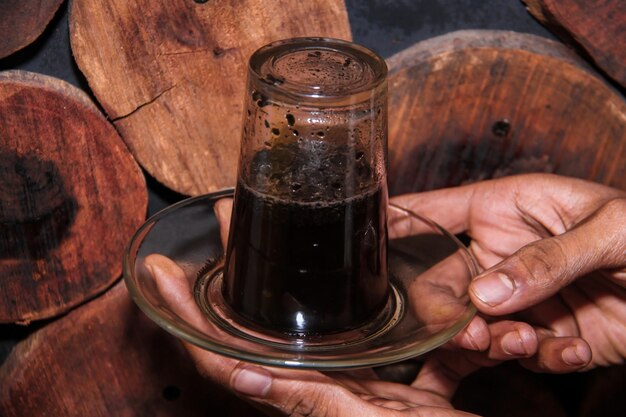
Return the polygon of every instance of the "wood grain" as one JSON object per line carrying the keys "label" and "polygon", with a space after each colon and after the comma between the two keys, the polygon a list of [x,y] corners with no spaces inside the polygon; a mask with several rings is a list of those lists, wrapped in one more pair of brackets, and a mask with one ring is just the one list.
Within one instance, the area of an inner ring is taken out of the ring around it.
{"label": "wood grain", "polygon": [[81,417],[114,416],[118,417],[145,416],[157,417],[174,416],[196,417],[215,416],[258,416],[262,415],[230,394],[217,389],[201,377],[178,341],[151,322],[131,301],[124,285],[120,283],[103,296],[85,305],[38,331],[16,346],[0,370],[0,414],[4,417],[52,416]]}
{"label": "wood grain", "polygon": [[559,43],[531,35],[500,31],[460,31],[421,42],[389,59],[389,130],[390,190],[392,194],[433,189],[523,172],[549,172],[588,179],[624,189],[626,184],[626,103],[615,91],[594,74],[584,62]]}
{"label": "wood grain", "polygon": [[72,51],[91,88],[142,166],[162,183],[180,193],[195,195],[234,185],[239,148],[247,59],[254,50],[270,41],[297,36],[323,36],[349,39],[351,34],[343,0],[325,0],[269,2],[264,0],[218,0],[199,3],[189,0],[157,2],[146,0],[74,0],[70,12],[70,28]]}
{"label": "wood grain", "polygon": [[0,5],[0,58],[6,57],[30,44],[41,35],[63,2],[63,0],[1,0]]}
{"label": "wood grain", "polygon": [[626,3],[622,0],[522,0],[527,6],[530,13],[542,23],[557,34],[564,41],[580,48],[608,75],[626,88]]}
{"label": "wood grain", "polygon": [[0,72],[0,241],[0,323],[15,322],[23,323],[57,315],[103,291],[120,276],[123,249],[132,234],[146,216],[147,192],[143,174],[118,134],[83,92],[63,81],[42,75],[20,71]]}

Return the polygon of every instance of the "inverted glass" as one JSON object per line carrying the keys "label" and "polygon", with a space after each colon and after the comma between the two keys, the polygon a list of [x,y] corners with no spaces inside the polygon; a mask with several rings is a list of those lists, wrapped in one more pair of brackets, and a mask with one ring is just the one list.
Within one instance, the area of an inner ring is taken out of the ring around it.
{"label": "inverted glass", "polygon": [[225,303],[245,322],[260,329],[299,336],[334,334],[360,327],[383,315],[390,302],[387,268],[387,186],[386,175],[387,129],[386,66],[384,60],[368,49],[349,42],[323,38],[298,38],[272,43],[256,51],[250,59],[236,191],[227,247],[222,291]]}

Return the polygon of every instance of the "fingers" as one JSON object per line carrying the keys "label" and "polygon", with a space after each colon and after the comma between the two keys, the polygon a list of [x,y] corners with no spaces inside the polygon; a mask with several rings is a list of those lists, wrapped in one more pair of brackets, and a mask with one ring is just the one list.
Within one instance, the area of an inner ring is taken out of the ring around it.
{"label": "fingers", "polygon": [[[151,274],[159,292],[163,298],[164,303],[177,315],[200,331],[207,333],[215,333],[220,331],[206,320],[197,306],[194,299],[190,283],[183,269],[171,259],[159,254],[151,254],[144,259],[144,265]],[[201,374],[207,378],[219,384],[224,385],[228,383],[231,373],[237,365],[239,361],[211,353],[188,343],[182,343],[190,354]]]}
{"label": "fingers", "polygon": [[521,365],[534,372],[566,373],[573,372],[584,368],[592,361],[592,354],[591,349],[586,341],[582,339],[574,337],[548,337],[541,338],[538,349],[537,354],[527,359],[520,360]]}
{"label": "fingers", "polygon": [[626,224],[624,220],[626,213],[626,199],[616,199],[608,202],[586,220],[573,229],[561,235],[541,240],[526,246],[497,265],[479,275],[470,285],[469,293],[473,301],[482,312],[493,315],[498,315],[516,312],[538,303],[554,294],[578,277],[597,269],[615,268],[626,264]]}
{"label": "fingers", "polygon": [[172,260],[160,254],[150,254],[143,261],[143,265],[150,273],[160,295],[173,312],[200,330],[206,329],[208,323],[196,305],[191,288],[191,284],[182,268]]}
{"label": "fingers", "polygon": [[214,206],[214,211],[219,224],[220,232],[220,236],[223,248],[227,248],[229,231],[233,205],[233,198],[222,198],[217,201]]}
{"label": "fingers", "polygon": [[[245,398],[290,415],[315,415],[341,416],[352,410],[359,415],[368,415],[373,410],[363,410],[364,406],[372,406],[363,401],[328,377],[314,371],[295,371],[261,367],[212,353],[188,343],[183,343],[203,376],[238,393]],[[162,255],[152,254],[144,259],[143,266],[150,273],[165,304],[175,313],[202,332],[215,332],[210,323],[205,319],[195,303],[188,279],[183,269],[172,260]]]}
{"label": "fingers", "polygon": [[241,364],[232,374],[229,385],[236,392],[256,401],[278,410],[287,415],[328,416],[336,417],[358,415],[372,415],[376,409],[375,405],[362,400],[358,396],[336,382],[331,378],[314,371],[295,371],[278,369],[274,368],[270,369],[248,364]]}
{"label": "fingers", "polygon": [[[431,391],[447,399],[452,397],[461,379],[480,368],[494,366],[505,360],[523,359],[531,357],[538,352],[538,338],[534,329],[526,323],[510,321],[502,321],[489,324],[486,337],[489,338],[487,347],[478,351],[463,339],[473,324],[477,326],[479,332],[484,333],[486,325],[483,319],[475,317],[465,330],[443,349],[439,349],[430,355],[412,386],[418,389]],[[458,347],[462,347],[469,350],[459,350]]]}
{"label": "fingers", "polygon": [[565,373],[580,370],[589,364],[592,358],[590,347],[583,339],[576,337],[558,337],[553,330],[532,327],[527,323],[511,321],[503,321],[490,324],[489,329],[492,335],[491,344],[488,350],[485,354],[488,359],[494,361],[513,360],[517,359],[524,367],[535,372]]}
{"label": "fingers", "polygon": [[492,323],[489,327],[492,337],[491,344],[487,353],[488,358],[494,360],[507,360],[531,357],[538,351],[538,338],[534,329],[528,324],[522,322],[506,321]]}
{"label": "fingers", "polygon": [[[371,387],[364,381],[354,383],[376,394],[368,402],[348,389],[349,384],[343,384],[332,378],[315,371],[297,371],[263,367],[241,362],[206,351],[188,343],[184,344],[202,375],[252,401],[267,409],[277,410],[286,415],[298,415],[338,417],[360,415],[383,415],[394,416],[396,410],[405,410],[411,407],[414,401],[419,400],[427,404],[444,407],[449,405],[440,398],[427,393],[420,393],[405,386],[399,389],[395,384],[387,384],[381,381],[371,381]],[[194,302],[189,281],[183,269],[172,260],[164,256],[154,254],[144,258],[144,267],[150,273],[164,302],[171,308],[173,312],[202,331],[212,331],[206,327],[211,325],[205,320]],[[442,409],[441,413],[430,414],[435,416],[464,414]],[[419,407],[428,414],[433,407]],[[360,375],[367,376],[366,372],[361,370]]]}
{"label": "fingers", "polygon": [[468,306],[469,302],[466,291],[472,275],[461,252],[456,252],[442,260],[420,274],[414,277],[407,290],[408,297],[414,301],[412,313],[432,331],[448,326],[468,312]]}
{"label": "fingers", "polygon": [[484,351],[488,349],[491,343],[491,336],[489,328],[484,319],[478,316],[472,318],[469,324],[450,341],[451,345],[458,348],[475,351]]}
{"label": "fingers", "polygon": [[[563,373],[577,371],[588,366],[592,358],[591,350],[587,342],[578,337],[568,336],[557,336],[555,331],[543,328],[534,328],[526,323],[506,320],[489,324],[490,344],[484,351],[454,351],[457,357],[453,359],[443,357],[439,359],[444,361],[444,366],[440,365],[444,372],[444,378],[440,376],[438,384],[449,387],[456,387],[455,382],[480,367],[493,365],[505,360],[519,360],[524,367],[536,372]],[[469,349],[461,343],[453,343],[452,347],[462,347]]]}
{"label": "fingers", "polygon": [[436,417],[471,416],[469,414],[450,409],[450,404],[445,398],[428,390],[417,390],[409,386],[376,380],[357,380],[339,375],[335,378],[311,371],[294,371],[271,368],[262,368],[252,365],[241,365],[232,375],[230,387],[244,396],[288,415],[304,415],[314,417],[348,417],[366,415],[395,417],[401,415],[429,416]]}
{"label": "fingers", "polygon": [[[470,219],[470,210],[471,200],[476,190],[481,184],[470,185],[413,194],[408,194],[391,198],[390,203],[419,214],[428,218],[434,221],[452,233],[460,233],[468,230]],[[394,227],[394,222],[403,216],[402,212],[398,210],[391,210],[388,214],[389,218],[390,237],[393,237]],[[412,234],[407,232],[406,234],[402,233],[398,237],[406,236]],[[405,222],[404,229],[409,224]]]}

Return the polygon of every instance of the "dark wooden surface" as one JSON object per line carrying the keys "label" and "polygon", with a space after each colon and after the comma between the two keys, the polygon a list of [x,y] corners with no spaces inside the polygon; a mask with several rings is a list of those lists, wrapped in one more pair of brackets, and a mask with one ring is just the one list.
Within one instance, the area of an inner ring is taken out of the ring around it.
{"label": "dark wooden surface", "polygon": [[40,36],[63,2],[63,0],[1,0],[0,5],[0,58],[6,57],[32,43],[36,38]]}
{"label": "dark wooden surface", "polygon": [[622,0],[523,0],[532,14],[540,21],[566,42],[581,49],[584,54],[589,56],[605,73],[626,88],[626,2]]}
{"label": "dark wooden surface", "polygon": [[83,417],[145,417],[174,416],[196,417],[219,416],[261,416],[258,412],[232,395],[211,385],[201,377],[179,342],[152,323],[132,302],[123,283],[119,283],[103,296],[75,310],[66,316],[36,332],[14,349],[0,370],[0,414],[4,417],[46,416]]}
{"label": "dark wooden surface", "polygon": [[158,180],[170,188],[184,194],[193,195],[217,190],[234,184],[238,156],[247,60],[254,50],[271,41],[292,37],[311,35],[350,39],[350,29],[343,0],[325,0],[269,2],[264,0],[239,0],[199,2],[184,0],[157,3],[147,0],[75,0],[71,6],[70,27],[72,49],[77,62],[95,95],[117,127],[142,166]]}
{"label": "dark wooden surface", "polygon": [[23,323],[57,315],[103,291],[120,276],[122,251],[127,241],[145,217],[147,202],[146,184],[143,175],[116,131],[94,106],[85,93],[61,80],[37,74],[20,71],[7,71],[0,74],[0,236],[0,323],[19,322]]}
{"label": "dark wooden surface", "polygon": [[433,189],[523,172],[548,172],[588,179],[624,189],[626,183],[626,101],[564,45],[537,36],[503,31],[461,31],[424,41],[390,58],[389,89],[390,93],[389,128],[390,192],[395,194]]}

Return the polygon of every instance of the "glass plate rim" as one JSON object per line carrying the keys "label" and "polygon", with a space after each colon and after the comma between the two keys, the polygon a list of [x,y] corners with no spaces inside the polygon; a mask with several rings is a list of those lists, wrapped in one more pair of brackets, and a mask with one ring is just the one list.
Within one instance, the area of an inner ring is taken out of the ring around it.
{"label": "glass plate rim", "polygon": [[[420,343],[416,346],[412,345],[394,351],[378,353],[370,356],[359,357],[352,355],[348,357],[328,359],[295,358],[289,359],[271,356],[265,356],[221,344],[217,341],[210,341],[206,338],[196,336],[180,328],[168,319],[163,317],[151,303],[143,297],[142,292],[133,279],[134,256],[132,252],[138,238],[156,224],[158,220],[177,210],[202,200],[216,201],[220,198],[233,197],[234,187],[222,189],[214,192],[186,198],[162,209],[145,220],[131,237],[124,251],[123,262],[123,279],[132,299],[144,314],[160,327],[174,336],[205,350],[235,359],[263,365],[286,368],[309,369],[326,371],[355,369],[386,365],[419,356],[444,344],[467,325],[477,312],[476,307],[469,301],[465,312],[452,326],[430,338],[427,343]],[[473,278],[479,271],[477,261],[467,246],[444,228],[432,220],[413,211],[390,202],[389,206],[404,212],[435,228],[446,237],[452,240],[461,249]]]}

